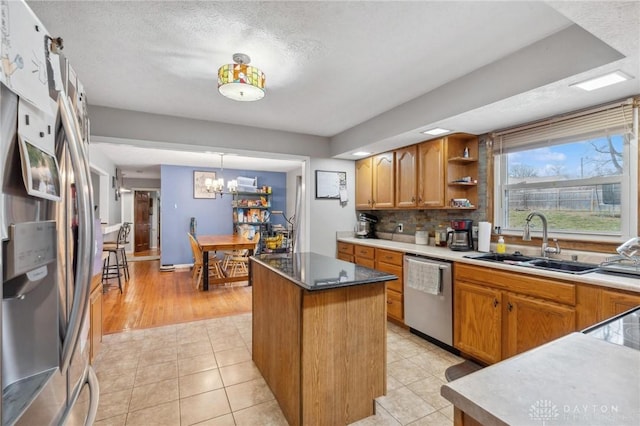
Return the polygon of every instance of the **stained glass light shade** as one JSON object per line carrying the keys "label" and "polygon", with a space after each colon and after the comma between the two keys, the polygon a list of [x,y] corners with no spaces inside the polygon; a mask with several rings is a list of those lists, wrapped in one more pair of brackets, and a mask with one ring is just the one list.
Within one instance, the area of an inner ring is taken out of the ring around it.
{"label": "stained glass light shade", "polygon": [[218,71],[218,89],[221,94],[231,99],[239,101],[253,101],[262,99],[265,94],[265,75],[260,69],[246,64],[238,63],[234,64],[226,64],[220,67]]}

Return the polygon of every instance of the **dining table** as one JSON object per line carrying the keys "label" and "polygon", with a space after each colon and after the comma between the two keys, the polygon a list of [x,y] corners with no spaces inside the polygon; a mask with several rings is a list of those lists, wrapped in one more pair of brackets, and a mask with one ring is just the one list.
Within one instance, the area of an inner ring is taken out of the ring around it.
{"label": "dining table", "polygon": [[[257,241],[246,238],[238,234],[228,234],[223,235],[201,235],[196,238],[203,251],[203,271],[209,271],[209,252],[214,252],[225,250],[239,250],[248,249],[251,256],[254,252]],[[248,281],[248,275],[229,276],[226,271],[222,270],[224,276],[219,278],[209,279],[209,273],[203,273],[203,291],[209,291],[209,284],[219,284],[231,282],[244,281]]]}

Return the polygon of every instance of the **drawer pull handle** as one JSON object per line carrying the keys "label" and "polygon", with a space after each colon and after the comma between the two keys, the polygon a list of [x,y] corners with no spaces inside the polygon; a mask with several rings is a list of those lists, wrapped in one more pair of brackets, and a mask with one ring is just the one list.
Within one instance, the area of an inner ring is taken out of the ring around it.
{"label": "drawer pull handle", "polygon": [[499,302],[498,302],[497,298],[494,298],[494,300],[493,304],[494,308],[498,306]]}

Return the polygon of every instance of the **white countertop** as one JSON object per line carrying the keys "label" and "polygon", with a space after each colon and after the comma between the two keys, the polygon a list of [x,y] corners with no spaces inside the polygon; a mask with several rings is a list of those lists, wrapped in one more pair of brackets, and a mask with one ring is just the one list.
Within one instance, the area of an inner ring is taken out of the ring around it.
{"label": "white countertop", "polygon": [[446,384],[441,389],[442,396],[483,424],[500,425],[633,425],[640,425],[640,351],[604,341],[579,333],[573,333],[566,336]]}
{"label": "white countertop", "polygon": [[117,232],[120,228],[122,224],[120,223],[116,223],[118,224],[101,224],[102,228],[102,232],[104,236],[113,232]]}
{"label": "white countertop", "polygon": [[[588,284],[636,292],[640,293],[640,278],[636,279],[631,277],[594,272],[580,275],[523,267],[522,266],[470,259],[463,257],[469,255],[482,254],[474,251],[470,252],[453,251],[445,247],[439,247],[380,239],[366,239],[351,237],[342,237],[338,236],[337,241],[393,250],[440,259],[511,271],[518,273],[523,273],[579,283]],[[602,257],[604,256],[585,252],[578,257],[581,262],[599,263],[599,260],[590,260],[587,256]]]}

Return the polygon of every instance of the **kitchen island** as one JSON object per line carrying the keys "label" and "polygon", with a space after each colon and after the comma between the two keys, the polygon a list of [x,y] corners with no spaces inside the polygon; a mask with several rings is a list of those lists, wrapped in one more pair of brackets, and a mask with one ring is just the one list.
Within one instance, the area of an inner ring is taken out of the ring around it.
{"label": "kitchen island", "polygon": [[250,258],[250,281],[253,291],[253,313],[252,352],[253,360],[275,396],[287,420],[291,425],[324,424],[338,425],[351,423],[374,414],[374,398],[386,394],[386,313],[385,282],[397,278],[393,275],[314,253],[297,253],[282,255],[262,255]]}

